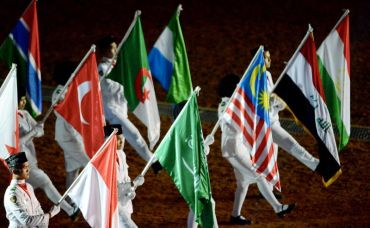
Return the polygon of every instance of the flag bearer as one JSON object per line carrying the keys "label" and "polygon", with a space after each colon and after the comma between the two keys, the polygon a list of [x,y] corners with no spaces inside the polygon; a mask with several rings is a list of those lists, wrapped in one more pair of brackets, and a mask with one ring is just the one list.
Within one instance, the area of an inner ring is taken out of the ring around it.
{"label": "flag bearer", "polygon": [[28,163],[25,152],[20,152],[5,159],[12,175],[12,180],[5,193],[4,198],[4,205],[6,212],[6,216],[9,221],[9,228],[24,227],[48,227],[50,219],[60,212],[60,206],[53,206],[48,213],[44,213],[39,202],[34,194],[33,187],[24,181],[29,178],[30,174],[29,164]]}
{"label": "flag bearer", "polygon": [[[124,135],[128,142],[144,160],[148,161],[153,155],[150,151],[147,144],[136,127],[128,118],[127,111],[127,102],[124,96],[124,89],[122,85],[107,78],[105,78],[100,81],[105,117],[110,124],[121,124]],[[117,50],[117,45],[113,36],[109,35],[97,41],[97,49],[102,57],[98,67],[100,77],[106,76],[112,69],[115,63],[114,57]],[[152,168],[155,174],[159,172],[162,168],[157,160],[152,166]]]}
{"label": "flag bearer", "polygon": [[[81,137],[77,131],[66,121],[56,112],[53,113],[56,115],[55,130],[55,139],[60,147],[63,149],[65,162],[66,178],[66,189],[70,188],[69,187],[77,177],[81,169],[83,169],[89,161],[89,157],[87,155],[84,150],[84,145]],[[62,91],[63,87],[66,83],[77,65],[75,63],[66,61],[57,65],[54,72],[54,78],[58,84],[52,95],[52,100],[53,104],[56,102],[59,95]],[[60,101],[61,101],[65,98],[62,94]]]}
{"label": "flag bearer", "polygon": [[[252,162],[248,154],[248,150],[244,145],[242,141],[242,135],[237,133],[227,122],[221,119],[221,124],[222,137],[221,144],[222,156],[230,163],[234,170],[235,177],[237,182],[237,186],[234,197],[234,201],[232,213],[230,219],[231,224],[248,225],[252,223],[251,219],[244,218],[241,214],[241,210],[250,184],[256,183],[260,192],[272,207],[278,217],[284,217],[284,215],[291,212],[294,208],[296,204],[281,204],[276,198],[273,193],[273,186],[267,182],[265,178],[252,169]],[[220,81],[218,93],[222,100],[218,108],[219,118],[222,118],[220,114],[223,114],[227,104],[240,79],[237,75],[230,74],[226,76]]]}
{"label": "flag bearer", "polygon": [[128,167],[126,160],[126,155],[123,150],[124,144],[124,140],[122,132],[122,127],[118,123],[113,125],[108,125],[104,128],[105,136],[107,137],[113,132],[115,128],[119,130],[116,134],[117,140],[117,178],[118,200],[119,222],[119,227],[126,228],[136,228],[137,226],[131,218],[131,214],[133,213],[132,199],[134,199],[136,195],[135,190],[136,187],[142,185],[144,182],[144,177],[138,176],[132,183],[128,173]]}
{"label": "flag bearer", "polygon": [[[27,158],[29,162],[30,170],[30,178],[26,181],[31,184],[35,189],[40,188],[44,191],[47,196],[53,203],[57,203],[61,196],[46,173],[38,167],[37,163],[37,159],[35,147],[33,143],[33,137],[40,137],[44,135],[43,125],[36,122],[25,108],[26,102],[26,96],[19,96],[20,100],[18,106],[19,133],[20,145],[21,150],[25,151]],[[73,221],[75,220],[79,212],[78,207],[73,207],[64,200],[60,204],[62,209],[68,214]]]}

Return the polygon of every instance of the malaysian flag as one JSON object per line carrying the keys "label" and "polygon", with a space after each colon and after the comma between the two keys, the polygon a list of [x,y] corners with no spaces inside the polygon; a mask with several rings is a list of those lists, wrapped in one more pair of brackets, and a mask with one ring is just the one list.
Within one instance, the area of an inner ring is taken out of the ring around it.
{"label": "malaysian flag", "polygon": [[269,93],[267,90],[267,80],[266,69],[264,64],[263,47],[261,46],[257,52],[238,85],[232,97],[228,106],[225,111],[223,118],[239,132],[243,135],[243,142],[248,149],[248,152],[251,158],[255,171],[265,176],[266,180],[272,184],[276,189],[281,190],[277,161],[277,156],[274,152],[268,110],[269,112]]}

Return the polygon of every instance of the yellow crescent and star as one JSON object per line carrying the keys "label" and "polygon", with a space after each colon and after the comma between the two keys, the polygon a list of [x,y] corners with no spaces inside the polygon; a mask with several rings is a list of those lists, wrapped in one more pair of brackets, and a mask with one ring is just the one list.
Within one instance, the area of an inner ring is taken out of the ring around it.
{"label": "yellow crescent and star", "polygon": [[[260,69],[260,64],[256,65],[258,66],[255,66],[252,72],[249,83],[250,83],[251,93],[254,98],[256,95],[256,85],[257,75],[258,77],[258,81],[260,78],[266,70],[265,64],[264,66],[263,64],[262,71]],[[269,108],[269,94],[266,90],[262,90],[259,94],[258,99],[259,102],[257,103],[260,104],[263,108],[263,109],[267,111]]]}

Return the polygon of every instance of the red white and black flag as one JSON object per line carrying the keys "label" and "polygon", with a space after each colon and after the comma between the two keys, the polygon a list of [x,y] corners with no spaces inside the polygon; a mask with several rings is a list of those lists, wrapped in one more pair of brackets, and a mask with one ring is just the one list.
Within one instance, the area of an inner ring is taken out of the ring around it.
{"label": "red white and black flag", "polygon": [[274,90],[275,93],[284,100],[296,117],[312,135],[316,139],[318,143],[320,162],[316,170],[323,178],[324,185],[327,187],[336,180],[341,173],[341,169],[333,128],[329,112],[325,102],[325,97],[320,77],[317,60],[316,49],[313,38],[312,28],[310,28],[302,42],[302,44],[296,53],[289,62],[283,74],[279,79]]}

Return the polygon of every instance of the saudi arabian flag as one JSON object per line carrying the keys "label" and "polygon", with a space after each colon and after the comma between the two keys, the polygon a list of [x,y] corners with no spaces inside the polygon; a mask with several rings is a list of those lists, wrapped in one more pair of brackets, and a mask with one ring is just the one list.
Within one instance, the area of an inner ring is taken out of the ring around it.
{"label": "saudi arabian flag", "polygon": [[349,10],[347,10],[336,25],[323,42],[317,51],[319,68],[325,94],[327,106],[329,110],[332,121],[337,125],[339,136],[338,148],[341,150],[346,146],[349,140],[350,132],[350,58],[349,23]]}
{"label": "saudi arabian flag", "polygon": [[158,38],[148,56],[150,68],[151,68],[153,75],[160,83],[167,93],[166,101],[178,104],[187,99],[192,91],[192,85],[189,65],[187,55],[185,44],[179,19],[182,8],[180,4],[172,17],[169,23]]}
{"label": "saudi arabian flag", "polygon": [[133,112],[138,119],[145,124],[148,129],[148,136],[150,144],[150,148],[153,149],[160,136],[160,121],[158,107],[151,74],[148,63],[145,43],[140,18],[140,11],[136,11],[134,20],[129,29],[126,35],[121,42],[118,48],[118,52],[116,64],[115,66],[107,77],[123,85],[124,89],[124,95],[128,103],[129,110]]}
{"label": "saudi arabian flag", "polygon": [[211,201],[211,189],[206,156],[204,152],[204,146],[202,130],[196,97],[196,91],[191,96],[181,112],[165,136],[154,154],[164,168],[172,178],[180,193],[194,213],[197,223],[204,227],[214,227],[212,204]]}

